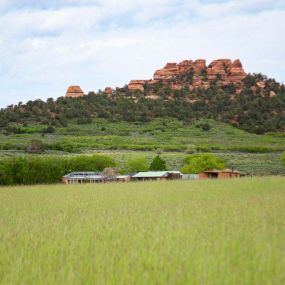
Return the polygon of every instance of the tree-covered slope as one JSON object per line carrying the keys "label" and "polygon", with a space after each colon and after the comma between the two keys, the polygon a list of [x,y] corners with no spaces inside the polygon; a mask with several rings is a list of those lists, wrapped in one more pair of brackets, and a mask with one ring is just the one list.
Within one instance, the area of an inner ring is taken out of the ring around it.
{"label": "tree-covered slope", "polygon": [[[143,122],[148,122],[156,118],[175,118],[185,122],[190,122],[197,119],[212,119],[230,124],[238,128],[254,133],[261,134],[267,132],[285,131],[285,86],[260,74],[248,75],[242,80],[242,89],[234,84],[222,86],[219,80],[211,80],[207,89],[201,87],[191,90],[187,88],[173,89],[173,84],[184,82],[185,86],[194,79],[192,72],[176,76],[166,81],[161,80],[153,84],[145,83],[144,90],[131,90],[127,87],[114,89],[111,95],[101,91],[92,92],[80,98],[71,98],[61,97],[56,100],[51,98],[44,102],[40,100],[30,101],[25,104],[12,105],[0,111],[0,129],[3,134],[21,133],[22,127],[36,123],[58,127],[66,127],[70,122],[75,120],[79,124],[91,123],[92,118],[104,118],[112,121]],[[208,77],[203,72],[200,77]]]}

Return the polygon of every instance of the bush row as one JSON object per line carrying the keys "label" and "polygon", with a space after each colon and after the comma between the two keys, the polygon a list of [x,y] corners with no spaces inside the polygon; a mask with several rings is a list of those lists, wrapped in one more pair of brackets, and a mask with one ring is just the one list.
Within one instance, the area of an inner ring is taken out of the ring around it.
{"label": "bush row", "polygon": [[[49,150],[62,151],[72,153],[78,152],[84,149],[126,150],[141,151],[151,151],[160,148],[167,151],[183,152],[187,150],[187,146],[182,144],[165,145],[157,144],[137,144],[131,143],[127,144],[123,143],[117,145],[113,144],[103,143],[92,143],[78,142],[78,143],[67,141],[63,141],[59,142],[51,143],[49,144],[43,143],[43,150]],[[196,144],[195,147],[196,151],[201,152],[229,151],[237,152],[250,153],[264,153],[277,152],[284,151],[284,147],[277,147],[255,146],[242,146],[236,145],[228,146],[224,146],[220,144]],[[23,144],[15,144],[8,142],[0,145],[0,150],[20,150],[25,151],[27,148],[27,146]]]}
{"label": "bush row", "polygon": [[21,185],[44,184],[51,184],[60,182],[62,176],[73,171],[101,171],[107,167],[114,167],[116,165],[113,159],[107,156],[99,155],[68,157],[62,157],[50,156],[46,157],[31,155],[33,156],[16,156],[0,160],[0,185]]}

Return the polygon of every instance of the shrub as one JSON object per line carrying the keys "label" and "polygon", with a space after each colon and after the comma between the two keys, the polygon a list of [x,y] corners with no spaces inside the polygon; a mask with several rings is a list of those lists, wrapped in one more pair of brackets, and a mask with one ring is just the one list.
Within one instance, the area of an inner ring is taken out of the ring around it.
{"label": "shrub", "polygon": [[159,155],[163,153],[163,150],[161,148],[157,148],[156,150],[156,154]]}
{"label": "shrub", "polygon": [[117,173],[116,169],[109,167],[105,168],[103,171],[103,175],[107,177],[108,178],[112,178],[116,176],[117,174],[118,176],[118,171]]}
{"label": "shrub", "polygon": [[208,123],[198,123],[200,124],[196,124],[195,127],[200,129],[204,131],[207,131],[211,129],[213,127]]}
{"label": "shrub", "polygon": [[197,150],[196,149],[195,145],[188,145],[186,151],[187,154],[191,154],[196,153]]}
{"label": "shrub", "polygon": [[80,125],[86,124],[90,124],[92,121],[91,117],[79,117],[77,120],[77,124],[82,124]]}
{"label": "shrub", "polygon": [[50,125],[50,126],[47,127],[44,131],[44,133],[50,134],[55,132],[55,128],[54,127]]}
{"label": "shrub", "polygon": [[204,131],[208,131],[212,128],[210,124],[206,123],[205,123],[201,125],[201,129]]}
{"label": "shrub", "polygon": [[130,160],[127,164],[127,169],[130,173],[135,172],[143,171],[147,171],[149,167],[148,166],[146,158],[142,157],[140,158],[138,158]]}
{"label": "shrub", "polygon": [[285,152],[283,152],[281,156],[281,161],[285,167]]}
{"label": "shrub", "polygon": [[31,140],[27,147],[26,151],[29,153],[31,153],[38,154],[43,152],[44,151],[44,147],[42,141],[36,139],[32,139],[34,140]]}

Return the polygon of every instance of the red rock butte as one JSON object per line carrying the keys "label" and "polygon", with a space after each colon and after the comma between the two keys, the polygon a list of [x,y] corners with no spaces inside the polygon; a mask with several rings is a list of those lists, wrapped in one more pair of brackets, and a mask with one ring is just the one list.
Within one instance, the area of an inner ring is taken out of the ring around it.
{"label": "red rock butte", "polygon": [[68,88],[65,96],[68,97],[76,98],[81,97],[85,96],[84,95],[84,93],[80,87],[81,86],[72,86],[68,87]]}
{"label": "red rock butte", "polygon": [[193,81],[191,84],[187,84],[183,83],[178,80],[176,84],[171,84],[171,89],[181,89],[185,87],[189,88],[190,91],[196,88],[209,88],[211,81],[217,80],[221,86],[225,86],[233,84],[239,87],[243,85],[242,81],[246,76],[246,74],[239,59],[233,61],[229,59],[220,59],[212,61],[207,67],[205,59],[199,59],[194,61],[192,60],[185,60],[179,63],[167,63],[164,68],[157,70],[154,74],[153,79],[147,80],[131,80],[127,87],[131,90],[137,90],[144,91],[145,84],[154,84],[162,80],[162,83],[166,83],[170,80],[178,77],[189,72],[193,72]]}

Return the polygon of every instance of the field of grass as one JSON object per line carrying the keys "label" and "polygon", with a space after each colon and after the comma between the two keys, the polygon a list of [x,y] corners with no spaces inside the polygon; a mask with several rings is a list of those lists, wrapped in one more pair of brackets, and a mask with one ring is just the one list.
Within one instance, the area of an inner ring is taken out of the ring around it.
{"label": "field of grass", "polygon": [[243,284],[247,285],[274,284],[285,284],[285,179],[280,177],[250,179],[161,182],[68,186],[33,186],[0,188],[0,284],[6,284],[218,284]]}

